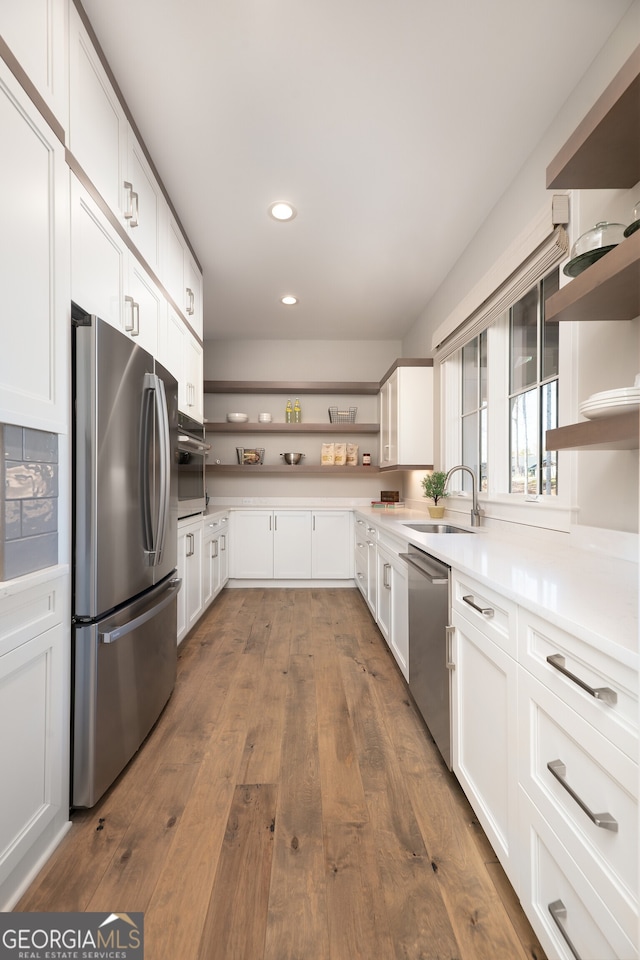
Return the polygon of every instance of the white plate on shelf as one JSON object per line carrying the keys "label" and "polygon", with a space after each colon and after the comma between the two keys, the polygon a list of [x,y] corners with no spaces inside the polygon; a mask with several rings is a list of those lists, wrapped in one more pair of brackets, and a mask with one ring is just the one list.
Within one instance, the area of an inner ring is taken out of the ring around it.
{"label": "white plate on shelf", "polygon": [[247,422],[249,418],[247,414],[241,413],[227,413],[226,418],[228,422],[235,423],[240,423]]}
{"label": "white plate on shelf", "polygon": [[608,416],[620,415],[640,408],[640,398],[635,399],[617,400],[598,402],[587,401],[580,405],[579,410],[580,414],[589,419],[595,419]]}
{"label": "white plate on shelf", "polygon": [[617,389],[601,392],[591,395],[584,403],[598,402],[636,400],[640,400],[640,387],[636,386],[632,387],[618,388]]}

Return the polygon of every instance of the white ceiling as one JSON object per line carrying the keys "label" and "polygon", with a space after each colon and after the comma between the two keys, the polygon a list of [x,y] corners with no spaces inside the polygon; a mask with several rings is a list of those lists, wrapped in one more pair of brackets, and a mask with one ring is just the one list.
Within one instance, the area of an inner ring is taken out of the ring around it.
{"label": "white ceiling", "polygon": [[[143,137],[205,271],[205,338],[399,339],[413,323],[623,15],[632,0],[108,0],[82,1]],[[295,221],[280,224],[266,216],[269,203],[289,199],[299,210]],[[279,297],[290,292],[300,298],[296,307],[281,306]]]}

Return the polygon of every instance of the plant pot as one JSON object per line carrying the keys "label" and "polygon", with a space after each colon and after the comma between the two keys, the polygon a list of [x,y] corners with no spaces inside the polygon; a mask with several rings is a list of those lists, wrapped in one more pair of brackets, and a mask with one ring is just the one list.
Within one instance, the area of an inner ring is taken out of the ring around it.
{"label": "plant pot", "polygon": [[442,519],[444,515],[444,511],[445,509],[444,505],[438,505],[432,505],[428,506],[428,510],[429,514],[432,519]]}

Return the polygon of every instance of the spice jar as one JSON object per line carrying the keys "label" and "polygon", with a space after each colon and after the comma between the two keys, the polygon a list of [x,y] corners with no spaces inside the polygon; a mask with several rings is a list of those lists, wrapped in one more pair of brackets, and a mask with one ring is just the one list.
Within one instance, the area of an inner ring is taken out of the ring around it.
{"label": "spice jar", "polygon": [[371,454],[369,453],[363,453],[362,458],[362,462],[363,466],[367,466],[371,465]]}

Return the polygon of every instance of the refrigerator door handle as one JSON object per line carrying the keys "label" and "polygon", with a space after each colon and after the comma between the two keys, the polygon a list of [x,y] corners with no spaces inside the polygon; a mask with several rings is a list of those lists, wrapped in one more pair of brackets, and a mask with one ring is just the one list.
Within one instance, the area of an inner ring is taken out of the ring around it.
{"label": "refrigerator door handle", "polygon": [[181,588],[182,579],[176,578],[170,580],[162,598],[159,602],[147,608],[136,617],[123,625],[108,629],[109,623],[105,624],[107,629],[99,631],[98,636],[100,642],[110,644],[122,638],[153,618],[173,600]]}
{"label": "refrigerator door handle", "polygon": [[[146,372],[144,380],[143,430],[141,439],[143,471],[143,520],[145,539],[145,555],[149,566],[156,566],[161,563],[165,540],[170,507],[170,451],[169,424],[167,404],[163,381],[155,374]],[[149,467],[151,459],[153,435],[150,429],[151,410],[155,410],[159,451],[159,474],[158,479],[157,517],[151,518],[151,502],[152,498],[151,485],[152,479]],[[152,393],[154,402],[153,408],[150,402]]]}
{"label": "refrigerator door handle", "polygon": [[160,564],[162,560],[170,509],[170,439],[168,410],[164,384],[160,377],[153,375],[156,382],[155,396],[158,431],[160,470],[159,483],[160,487],[156,541],[156,556],[155,563]]}

